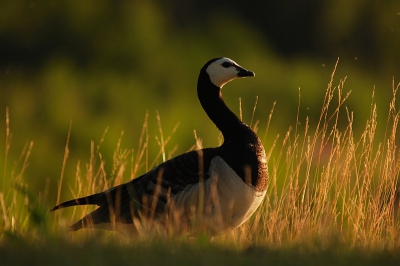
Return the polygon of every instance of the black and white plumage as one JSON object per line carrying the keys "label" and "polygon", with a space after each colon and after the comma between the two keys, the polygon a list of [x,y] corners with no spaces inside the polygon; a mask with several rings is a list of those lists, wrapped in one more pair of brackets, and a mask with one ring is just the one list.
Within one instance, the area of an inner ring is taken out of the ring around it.
{"label": "black and white plumage", "polygon": [[83,228],[113,228],[119,225],[130,225],[134,227],[135,221],[151,217],[154,221],[165,224],[184,225],[191,228],[196,220],[201,220],[202,228],[206,228],[211,234],[220,234],[236,228],[245,222],[254,212],[260,204],[265,195],[268,178],[267,160],[263,146],[258,136],[227,107],[222,99],[221,88],[228,82],[236,78],[254,76],[254,73],[243,68],[233,61],[227,58],[216,58],[207,62],[201,70],[198,78],[197,89],[198,97],[203,108],[209,117],[222,133],[224,138],[223,144],[219,147],[202,149],[182,154],[163,163],[144,174],[126,183],[96,194],[64,202],[54,207],[51,211],[77,205],[96,205],[100,207],[88,214],[69,228],[74,231]]}

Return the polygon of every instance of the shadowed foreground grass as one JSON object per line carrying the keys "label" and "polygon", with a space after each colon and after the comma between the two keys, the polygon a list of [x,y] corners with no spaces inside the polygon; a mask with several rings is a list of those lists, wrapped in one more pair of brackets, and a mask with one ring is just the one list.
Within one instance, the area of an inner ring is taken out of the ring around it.
{"label": "shadowed foreground grass", "polygon": [[39,243],[9,242],[0,246],[0,260],[2,265],[190,265],[306,265],[350,265],[354,266],[381,265],[400,265],[400,255],[389,251],[369,252],[358,249],[347,250],[341,246],[333,246],[326,249],[308,249],[300,246],[274,249],[266,247],[251,246],[241,249],[217,245],[209,242],[169,240],[160,242],[144,241],[137,243],[117,243],[113,241],[106,243],[100,243],[95,239],[78,243],[73,243],[59,239],[48,239]]}
{"label": "shadowed foreground grass", "polygon": [[[143,224],[140,236],[132,237],[121,234],[87,229],[76,232],[65,232],[68,226],[93,209],[93,207],[80,206],[48,214],[49,207],[65,199],[93,194],[136,177],[140,168],[150,169],[159,162],[171,158],[174,148],[169,154],[164,148],[171,138],[165,137],[159,120],[159,138],[160,152],[150,161],[148,153],[148,143],[149,135],[146,116],[137,150],[123,149],[119,140],[113,158],[111,173],[106,173],[100,149],[102,140],[96,145],[92,142],[90,161],[84,166],[77,164],[75,182],[66,184],[63,175],[69,151],[67,141],[57,197],[49,199],[46,189],[39,195],[33,195],[23,177],[34,142],[27,144],[20,157],[13,164],[7,155],[11,145],[11,136],[8,113],[6,117],[6,136],[4,172],[0,194],[1,215],[0,220],[0,264],[53,265],[99,265],[118,264],[175,265],[184,264],[207,265],[249,264],[284,265],[400,265],[400,233],[399,194],[400,152],[397,146],[397,130],[400,114],[396,106],[396,97],[400,84],[392,84],[393,98],[389,104],[389,114],[378,117],[377,107],[372,96],[370,119],[366,121],[364,129],[353,129],[354,114],[344,106],[350,94],[343,91],[345,79],[333,86],[333,74],[322,103],[319,121],[316,125],[310,125],[307,118],[301,122],[297,113],[296,125],[280,136],[274,137],[273,145],[266,147],[270,178],[266,198],[258,210],[249,221],[234,231],[213,239],[201,233],[194,239],[175,234],[173,230],[158,230],[153,226]],[[250,123],[262,140],[267,136],[272,114],[272,110],[263,133],[259,122]],[[62,195],[64,185],[69,187],[70,195]],[[201,146],[201,140],[196,138],[197,143],[191,149]]]}

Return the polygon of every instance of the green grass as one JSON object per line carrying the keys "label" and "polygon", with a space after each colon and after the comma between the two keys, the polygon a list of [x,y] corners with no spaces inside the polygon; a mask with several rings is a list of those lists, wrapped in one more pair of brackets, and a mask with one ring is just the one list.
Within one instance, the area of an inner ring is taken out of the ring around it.
{"label": "green grass", "polygon": [[276,249],[265,247],[252,246],[242,249],[223,247],[213,244],[189,243],[185,241],[145,242],[138,244],[122,244],[108,243],[99,244],[95,240],[81,243],[69,243],[65,241],[54,240],[36,245],[29,245],[17,244],[0,247],[0,254],[2,265],[190,265],[250,265],[254,264],[265,265],[371,265],[399,265],[400,260],[398,255],[388,251],[374,252],[367,252],[358,249],[349,251],[338,247],[326,249],[310,250],[299,247],[284,248]]}
{"label": "green grass", "polygon": [[[115,150],[110,174],[104,168],[105,162],[100,150],[104,135],[98,144],[91,143],[90,158],[85,165],[77,163],[75,180],[72,184],[64,182],[64,171],[68,164],[70,132],[68,135],[60,177],[57,198],[51,198],[47,187],[38,195],[33,195],[29,188],[30,182],[23,179],[33,147],[33,142],[28,142],[18,158],[9,158],[12,141],[8,110],[6,116],[5,159],[0,194],[0,264],[96,265],[117,264],[161,264],[165,265],[194,264],[245,264],[258,263],[273,265],[400,265],[400,247],[399,184],[400,160],[396,137],[400,113],[396,106],[396,97],[400,84],[392,84],[393,98],[389,105],[389,114],[379,116],[373,94],[371,103],[370,116],[362,130],[352,128],[356,115],[346,108],[345,103],[348,97],[358,97],[344,91],[345,79],[334,86],[333,74],[325,94],[318,123],[312,125],[298,113],[295,125],[279,136],[269,136],[268,127],[280,115],[271,113],[266,122],[251,121],[252,126],[262,138],[275,138],[274,145],[265,148],[269,159],[270,180],[266,198],[254,216],[246,223],[234,231],[212,239],[206,234],[200,234],[195,238],[189,238],[149,227],[136,237],[105,231],[81,230],[77,232],[66,232],[66,227],[93,208],[85,206],[48,213],[50,206],[63,200],[95,193],[135,177],[142,168],[148,169],[174,155],[174,149],[167,151],[165,148],[176,128],[165,136],[158,116],[159,134],[157,138],[160,148],[159,153],[154,156],[148,153],[149,129],[146,115],[136,151],[121,146],[122,133]],[[196,144],[191,149],[201,146],[201,140],[196,137]],[[381,122],[384,127],[382,135],[377,129]],[[70,193],[65,195],[65,185]],[[301,94],[299,100],[299,111],[301,104]]]}

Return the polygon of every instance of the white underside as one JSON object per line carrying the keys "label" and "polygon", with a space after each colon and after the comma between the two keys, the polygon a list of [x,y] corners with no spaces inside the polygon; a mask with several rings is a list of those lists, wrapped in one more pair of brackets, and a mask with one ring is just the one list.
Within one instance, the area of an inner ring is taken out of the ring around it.
{"label": "white underside", "polygon": [[233,230],[248,220],[258,207],[262,201],[266,192],[256,192],[254,188],[250,185],[245,183],[225,161],[220,157],[216,157],[211,161],[210,172],[210,178],[203,183],[196,184],[188,186],[174,197],[169,211],[169,215],[175,223],[190,221],[193,226],[193,221],[198,223],[200,220],[201,226],[215,234],[219,234],[229,230]]}

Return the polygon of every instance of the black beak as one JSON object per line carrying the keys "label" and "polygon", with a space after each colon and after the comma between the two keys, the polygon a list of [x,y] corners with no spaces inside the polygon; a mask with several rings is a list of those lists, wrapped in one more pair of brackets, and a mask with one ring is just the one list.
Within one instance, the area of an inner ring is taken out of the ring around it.
{"label": "black beak", "polygon": [[239,77],[250,77],[255,76],[255,73],[253,72],[240,67],[237,67],[237,68],[239,71],[237,75]]}

